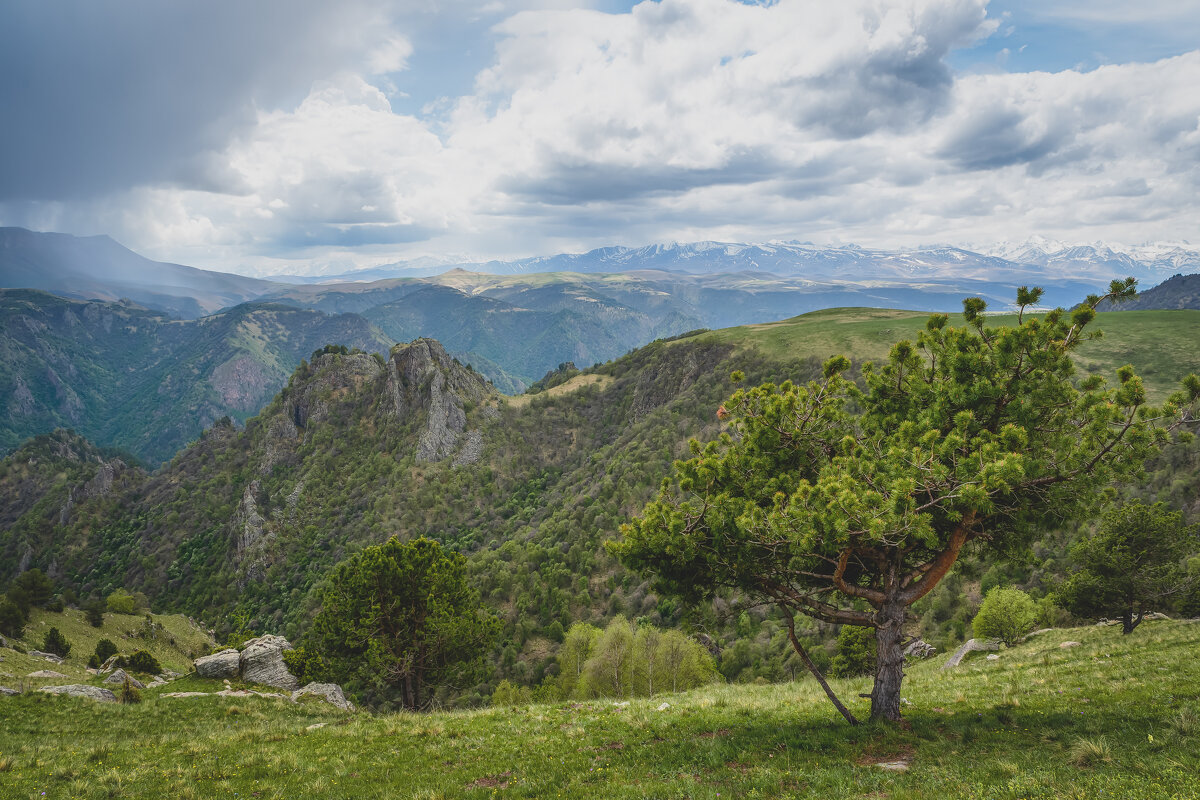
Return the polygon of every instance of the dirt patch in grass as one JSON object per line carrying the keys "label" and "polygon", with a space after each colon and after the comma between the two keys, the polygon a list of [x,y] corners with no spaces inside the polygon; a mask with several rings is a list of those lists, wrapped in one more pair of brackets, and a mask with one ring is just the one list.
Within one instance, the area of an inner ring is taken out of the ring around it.
{"label": "dirt patch in grass", "polygon": [[508,787],[512,775],[511,771],[507,771],[498,775],[490,775],[479,778],[467,785],[467,789],[480,788],[484,788],[503,789]]}

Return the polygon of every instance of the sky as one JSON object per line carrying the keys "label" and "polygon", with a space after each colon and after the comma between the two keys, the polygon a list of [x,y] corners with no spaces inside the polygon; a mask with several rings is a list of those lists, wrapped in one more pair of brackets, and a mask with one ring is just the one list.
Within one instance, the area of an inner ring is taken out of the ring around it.
{"label": "sky", "polygon": [[151,258],[249,274],[327,274],[419,257],[468,262],[674,241],[802,241],[899,248],[940,242],[974,246],[1039,236],[1073,242],[1200,241],[1200,0],[838,0],[575,2],[568,0],[346,0],[335,4],[314,0],[13,0],[0,9],[0,224],[85,235],[106,234]]}

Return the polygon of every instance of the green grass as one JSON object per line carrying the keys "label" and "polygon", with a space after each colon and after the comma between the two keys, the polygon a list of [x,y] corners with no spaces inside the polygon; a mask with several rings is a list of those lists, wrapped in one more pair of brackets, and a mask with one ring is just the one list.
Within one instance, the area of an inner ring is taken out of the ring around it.
{"label": "green grass", "polygon": [[[0,797],[70,797],[455,798],[731,798],[754,797],[873,798],[1200,798],[1200,662],[1200,624],[1148,622],[1126,638],[1110,626],[1051,632],[1010,650],[991,663],[980,655],[951,672],[938,671],[944,656],[911,667],[904,687],[906,727],[846,726],[811,681],[773,686],[715,686],[689,693],[634,701],[622,708],[605,701],[419,715],[342,714],[325,705],[254,698],[165,698],[151,689],[140,706],[99,705],[79,699],[33,695],[0,699]],[[833,682],[843,697],[864,714],[866,680]],[[886,772],[876,762],[907,760],[907,773]],[[214,686],[195,678],[184,678],[169,690]],[[1084,643],[1079,647],[1060,649],[1067,638]]]}
{"label": "green grass", "polygon": [[[4,658],[0,665],[0,684],[12,688],[69,683],[100,683],[86,672],[87,661],[101,638],[109,638],[121,653],[128,655],[138,650],[146,650],[156,657],[164,668],[186,673],[190,671],[192,658],[207,652],[213,642],[207,633],[194,625],[181,615],[152,615],[153,620],[163,627],[145,636],[145,615],[104,614],[103,628],[94,628],[87,621],[84,612],[72,609],[57,613],[34,609],[20,641],[23,648],[41,650],[45,635],[51,627],[57,627],[71,645],[71,651],[61,664],[53,664],[41,658],[19,653],[10,649],[0,650]],[[30,679],[28,673],[40,670],[47,670],[62,673],[70,679]]]}
{"label": "green grass", "polygon": [[[810,354],[822,360],[839,353],[848,355],[858,362],[884,360],[893,344],[902,339],[914,340],[930,315],[925,312],[862,308],[843,308],[814,312],[778,322],[729,328],[704,335],[719,341],[753,348],[774,359],[781,360]],[[1109,312],[1101,314],[1091,328],[1103,330],[1103,338],[1083,344],[1075,357],[1082,370],[1100,372],[1111,378],[1116,368],[1130,362],[1145,382],[1152,402],[1159,402],[1178,388],[1180,380],[1190,372],[1200,372],[1200,311],[1191,310]],[[1015,315],[999,315],[988,319],[991,325],[1015,324]],[[952,317],[952,324],[961,324],[961,317]]]}

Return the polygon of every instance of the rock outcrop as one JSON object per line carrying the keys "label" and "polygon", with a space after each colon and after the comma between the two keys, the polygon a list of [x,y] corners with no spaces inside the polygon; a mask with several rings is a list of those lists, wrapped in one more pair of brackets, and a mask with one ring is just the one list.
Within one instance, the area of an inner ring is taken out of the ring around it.
{"label": "rock outcrop", "polygon": [[106,684],[123,685],[127,679],[132,687],[139,689],[143,689],[147,687],[137,679],[129,675],[122,669],[117,669],[103,681]]}
{"label": "rock outcrop", "polygon": [[330,683],[320,683],[312,682],[293,692],[291,698],[294,702],[306,696],[314,696],[322,698],[327,702],[342,710],[353,711],[355,707],[346,698],[342,689],[339,685]]}
{"label": "rock outcrop", "polygon": [[237,650],[230,648],[213,654],[195,659],[194,664],[197,674],[201,677],[219,679],[236,677],[239,673],[240,661],[240,656]]}
{"label": "rock outcrop", "polygon": [[920,639],[916,639],[908,644],[904,649],[903,654],[905,658],[918,659],[925,659],[933,656],[937,652],[937,648]]}
{"label": "rock outcrop", "polygon": [[422,338],[393,348],[388,364],[387,383],[393,412],[401,419],[417,416],[424,416],[418,436],[417,457],[418,461],[437,461],[457,456],[458,463],[474,463],[482,449],[482,438],[475,432],[467,430],[467,407],[483,403],[493,392],[482,377],[449,356],[441,344],[435,340]]}
{"label": "rock outcrop", "polygon": [[47,670],[40,670],[29,673],[27,677],[41,679],[50,679],[65,678],[69,676],[55,671]]}
{"label": "rock outcrop", "polygon": [[968,653],[976,651],[994,651],[1000,649],[1000,643],[993,641],[986,641],[972,638],[958,648],[946,663],[942,667],[943,670],[958,666]]}
{"label": "rock outcrop", "polygon": [[282,652],[294,648],[283,636],[265,635],[247,641],[240,655],[241,678],[248,682],[289,690],[299,689],[299,683],[295,676],[290,673],[283,659]]}
{"label": "rock outcrop", "polygon": [[47,661],[57,664],[62,663],[63,659],[56,654],[34,650],[30,650],[28,654],[34,657],[42,658]]}
{"label": "rock outcrop", "polygon": [[39,691],[44,693],[64,695],[76,697],[83,697],[100,702],[117,702],[117,698],[110,690],[95,686],[80,684],[42,687]]}
{"label": "rock outcrop", "polygon": [[21,694],[18,691],[4,686],[0,686],[0,695],[9,696],[15,696]]}

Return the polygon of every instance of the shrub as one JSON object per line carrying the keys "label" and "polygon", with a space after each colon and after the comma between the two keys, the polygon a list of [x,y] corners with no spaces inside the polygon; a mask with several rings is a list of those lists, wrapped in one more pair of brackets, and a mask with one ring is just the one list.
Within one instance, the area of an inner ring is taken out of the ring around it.
{"label": "shrub", "polygon": [[1020,589],[995,587],[988,592],[973,622],[973,627],[976,637],[983,639],[997,639],[1010,646],[1016,643],[1034,628],[1038,617],[1038,609],[1033,600]]}
{"label": "shrub", "polygon": [[64,658],[68,655],[71,649],[71,645],[56,627],[51,627],[45,636],[42,648],[45,652],[49,652]]}
{"label": "shrub", "polygon": [[60,596],[55,596],[45,603],[44,608],[48,611],[56,613],[62,613],[65,607],[63,600]]}
{"label": "shrub", "polygon": [[110,657],[118,652],[118,649],[112,641],[106,638],[102,638],[96,645],[94,653],[102,664]]}
{"label": "shrub", "polygon": [[491,698],[491,705],[495,707],[524,705],[532,702],[532,691],[527,687],[519,687],[506,680],[502,680],[497,686]]}
{"label": "shrub", "polygon": [[134,614],[136,607],[134,597],[123,589],[119,589],[111,593],[107,598],[107,608],[110,613],[129,614]]}
{"label": "shrub", "polygon": [[94,652],[89,658],[87,663],[87,667],[91,669],[98,669],[102,666],[102,662]]}
{"label": "shrub", "polygon": [[876,642],[874,628],[845,625],[840,630],[837,642],[837,652],[830,664],[830,674],[834,677],[849,677],[873,674],[876,669]]}
{"label": "shrub", "polygon": [[118,700],[123,704],[134,704],[142,702],[141,692],[133,685],[127,676],[124,681],[121,694]]}
{"label": "shrub", "polygon": [[8,598],[0,598],[0,634],[10,637],[17,638],[22,635],[27,618],[18,605]]}
{"label": "shrub", "polygon": [[128,669],[136,672],[150,674],[158,674],[162,672],[162,668],[160,664],[154,656],[144,650],[138,650],[129,657],[128,662]]}
{"label": "shrub", "polygon": [[103,613],[105,609],[105,604],[101,601],[96,599],[90,601],[85,605],[84,609],[88,623],[95,628],[101,628],[103,625]]}

